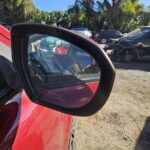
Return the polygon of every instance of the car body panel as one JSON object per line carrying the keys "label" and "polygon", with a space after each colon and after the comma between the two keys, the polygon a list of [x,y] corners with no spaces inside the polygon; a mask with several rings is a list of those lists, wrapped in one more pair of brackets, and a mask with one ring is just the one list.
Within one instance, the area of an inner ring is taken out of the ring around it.
{"label": "car body panel", "polygon": [[9,99],[9,101],[4,104],[1,104],[0,107],[0,122],[1,120],[0,129],[1,134],[0,139],[0,149],[5,150],[11,149],[12,147],[12,145],[16,136],[16,134],[18,127],[20,116],[21,108],[20,106],[21,94],[19,93],[13,96],[13,97]]}
{"label": "car body panel", "polygon": [[[10,114],[8,110],[7,114],[9,115],[8,118],[13,118],[9,120],[13,123],[8,128],[7,129],[5,124],[4,127],[6,127],[0,130],[6,130],[4,135],[0,142],[0,149],[8,149],[17,150],[51,150],[49,149],[56,150],[67,150],[69,142],[71,126],[72,122],[72,116],[55,111],[51,109],[49,109],[33,103],[29,99],[24,91],[18,95],[17,93],[13,98],[12,98],[8,100],[8,101],[5,105],[0,107],[0,115],[5,117],[1,117],[3,123],[6,119],[5,115],[6,116],[4,112],[3,114],[4,107],[7,111],[9,106]],[[1,44],[0,49],[0,54],[7,58],[11,61],[10,42],[10,32],[2,26],[0,24],[0,40]],[[14,115],[13,110],[16,110],[15,113]],[[1,122],[1,126],[3,125]]]}
{"label": "car body panel", "polygon": [[10,47],[10,31],[4,27],[5,26],[0,25],[0,42],[1,42],[7,46]]}
{"label": "car body panel", "polygon": [[68,146],[71,127],[70,125],[72,120],[70,116],[38,105],[33,103],[32,103],[28,98],[24,91],[22,94],[21,109],[21,113],[19,125],[16,136],[13,146],[13,150],[41,150],[51,150],[49,149],[58,150],[66,150]]}

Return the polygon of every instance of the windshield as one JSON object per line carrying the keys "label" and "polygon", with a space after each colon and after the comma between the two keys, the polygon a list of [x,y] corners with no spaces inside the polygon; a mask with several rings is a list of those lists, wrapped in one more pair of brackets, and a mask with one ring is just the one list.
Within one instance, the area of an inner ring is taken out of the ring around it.
{"label": "windshield", "polygon": [[150,30],[150,29],[144,28],[138,28],[132,31],[127,34],[127,37],[135,37],[135,38],[143,36],[144,34],[149,32]]}
{"label": "windshield", "polygon": [[129,36],[134,36],[138,35],[142,33],[142,31],[139,27],[138,29],[136,29],[132,31],[127,34]]}

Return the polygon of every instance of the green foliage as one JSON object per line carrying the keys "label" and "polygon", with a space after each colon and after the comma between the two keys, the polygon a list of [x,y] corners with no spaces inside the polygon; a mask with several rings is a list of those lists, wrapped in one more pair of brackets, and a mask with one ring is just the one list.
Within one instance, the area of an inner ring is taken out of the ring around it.
{"label": "green foliage", "polygon": [[140,4],[139,5],[139,0],[126,0],[122,6],[121,19],[122,24],[121,22],[120,27],[121,28],[118,28],[124,32],[128,32],[128,31],[142,26],[142,25],[139,20],[139,14],[144,11],[144,6]]}
{"label": "green foliage", "polygon": [[138,0],[111,0],[113,1],[107,0],[102,0],[104,1],[99,0],[95,1],[96,0],[76,0],[74,5],[70,8],[69,8],[67,12],[71,17],[72,18],[70,24],[69,22],[70,27],[75,27],[79,26],[80,27],[82,26],[87,27],[93,30],[94,31],[98,31],[96,30],[107,28],[116,29],[124,31],[130,30],[127,28],[131,28],[133,26],[138,26],[138,25],[133,19],[138,13],[143,11],[144,7],[141,5],[140,5]]}
{"label": "green foliage", "polygon": [[129,13],[134,14],[138,13],[136,12],[140,10],[138,8],[139,4],[138,0],[133,0],[135,1],[131,0],[126,0],[123,6],[123,9],[122,9],[124,13]]}
{"label": "green foliage", "polygon": [[28,17],[31,12],[32,14],[32,10],[35,8],[32,2],[32,0],[8,0],[10,1],[6,0],[1,0],[0,3],[0,21],[2,22],[6,22],[10,24],[12,24],[20,22],[24,22],[28,20]]}
{"label": "green foliage", "polygon": [[87,27],[93,31],[95,32],[98,30],[107,28],[116,29],[120,30],[124,32],[128,32],[128,31],[144,25],[148,25],[150,22],[150,7],[146,8],[145,9],[143,5],[139,4],[139,0],[75,0],[75,2],[73,6],[69,7],[67,11],[59,11],[47,12],[41,11],[35,7],[32,1],[33,0],[1,0],[0,5],[0,21],[2,22],[6,22],[12,24],[20,22],[31,22],[51,24],[56,24],[67,28],[80,27]]}

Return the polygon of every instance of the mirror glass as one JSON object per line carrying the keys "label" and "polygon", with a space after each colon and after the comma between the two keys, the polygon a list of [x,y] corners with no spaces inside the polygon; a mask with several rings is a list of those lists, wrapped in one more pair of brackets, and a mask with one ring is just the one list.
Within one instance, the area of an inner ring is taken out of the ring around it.
{"label": "mirror glass", "polygon": [[101,73],[100,69],[93,57],[84,50],[73,44],[53,36],[40,34],[33,34],[29,36],[28,45],[28,68],[32,85],[35,92],[38,97],[44,101],[53,104],[67,108],[78,108],[83,106],[90,102],[96,92],[99,85]]}

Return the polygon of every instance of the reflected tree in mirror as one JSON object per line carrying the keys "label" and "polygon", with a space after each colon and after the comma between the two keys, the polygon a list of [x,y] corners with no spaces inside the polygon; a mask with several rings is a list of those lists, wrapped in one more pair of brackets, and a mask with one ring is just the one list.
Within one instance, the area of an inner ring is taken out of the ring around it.
{"label": "reflected tree in mirror", "polygon": [[78,108],[83,106],[90,102],[96,92],[99,85],[101,73],[100,69],[98,65],[91,55],[84,50],[73,44],[58,38],[52,36],[39,34],[34,34],[29,36],[28,47],[28,66],[31,79],[31,82],[33,85],[35,93],[44,101],[67,108]]}

